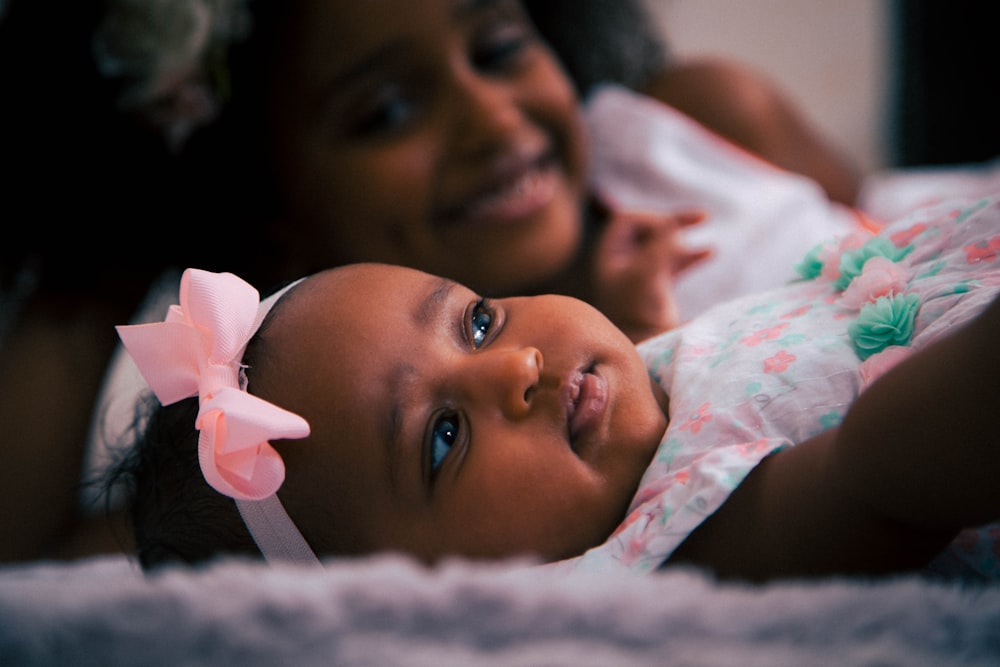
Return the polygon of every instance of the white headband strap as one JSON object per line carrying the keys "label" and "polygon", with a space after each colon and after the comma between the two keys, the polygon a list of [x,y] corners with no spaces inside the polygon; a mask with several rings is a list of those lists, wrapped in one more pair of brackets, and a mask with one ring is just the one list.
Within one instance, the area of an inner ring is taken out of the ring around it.
{"label": "white headband strap", "polygon": [[[268,564],[279,561],[319,565],[319,560],[287,512],[277,495],[277,493],[259,500],[234,499],[242,520]],[[256,321],[259,326],[278,300],[290,289],[302,281],[300,280],[287,285],[260,302]]]}
{"label": "white headband strap", "polygon": [[278,561],[308,564],[321,564],[318,559],[275,494],[261,500],[234,499],[244,523],[267,562],[272,564]]}

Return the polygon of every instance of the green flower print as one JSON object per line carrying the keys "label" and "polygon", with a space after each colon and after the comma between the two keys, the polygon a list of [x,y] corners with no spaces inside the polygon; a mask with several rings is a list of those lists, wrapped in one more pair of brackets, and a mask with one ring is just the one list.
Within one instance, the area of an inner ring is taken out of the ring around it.
{"label": "green flower print", "polygon": [[816,278],[821,274],[823,263],[820,257],[825,245],[821,243],[810,249],[802,260],[794,266],[795,271],[805,280],[811,280]]}
{"label": "green flower print", "polygon": [[919,298],[915,295],[891,295],[879,297],[875,302],[869,303],[862,307],[856,320],[849,325],[848,334],[860,359],[864,360],[892,345],[904,346],[908,344],[913,332],[913,325],[919,306]]}

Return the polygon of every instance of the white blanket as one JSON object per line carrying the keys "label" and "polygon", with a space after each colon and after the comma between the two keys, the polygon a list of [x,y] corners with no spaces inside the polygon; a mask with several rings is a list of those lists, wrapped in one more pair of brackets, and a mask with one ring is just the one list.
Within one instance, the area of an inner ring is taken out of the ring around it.
{"label": "white blanket", "polygon": [[103,558],[70,565],[38,564],[0,568],[0,665],[241,665],[478,666],[740,665],[744,667],[787,665],[977,665],[1000,665],[1000,587],[965,589],[912,577],[877,582],[837,581],[774,584],[762,587],[720,584],[690,570],[651,576],[557,575],[517,563],[489,566],[451,563],[430,571],[400,558],[384,557],[329,564],[320,571],[225,560],[203,570],[170,570],[147,579],[124,558]]}

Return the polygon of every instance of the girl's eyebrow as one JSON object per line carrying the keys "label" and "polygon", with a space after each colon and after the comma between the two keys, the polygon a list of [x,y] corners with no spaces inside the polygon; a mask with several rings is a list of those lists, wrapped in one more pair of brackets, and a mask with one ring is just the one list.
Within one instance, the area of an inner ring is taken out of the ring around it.
{"label": "girl's eyebrow", "polygon": [[402,60],[407,48],[401,43],[391,42],[370,53],[351,64],[341,71],[336,73],[327,80],[324,86],[327,96],[333,97],[355,82],[360,81],[378,71],[390,67],[392,63]]}
{"label": "girl's eyebrow", "polygon": [[501,0],[462,0],[456,3],[456,7],[452,14],[456,18],[461,18],[467,15],[486,9],[495,5],[500,4]]}
{"label": "girl's eyebrow", "polygon": [[[404,62],[408,59],[408,48],[404,41],[399,40],[389,42],[381,46],[376,50],[366,55],[328,79],[324,87],[327,96],[332,97],[355,81],[361,80],[375,72],[389,68],[393,63]],[[452,20],[460,21],[470,16],[500,4],[505,0],[460,0],[456,5],[452,13]]]}

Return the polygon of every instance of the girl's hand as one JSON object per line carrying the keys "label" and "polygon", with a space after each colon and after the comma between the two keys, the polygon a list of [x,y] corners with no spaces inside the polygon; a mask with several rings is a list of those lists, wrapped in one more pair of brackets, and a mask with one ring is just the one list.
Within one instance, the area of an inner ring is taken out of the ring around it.
{"label": "girl's hand", "polygon": [[710,256],[711,249],[690,249],[683,244],[678,231],[705,220],[705,213],[695,210],[683,211],[670,214],[607,210],[608,222],[596,244],[593,269],[594,303],[636,343],[680,324],[673,295],[674,278],[684,270]]}

